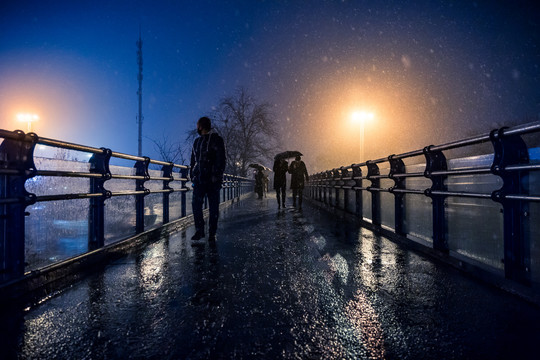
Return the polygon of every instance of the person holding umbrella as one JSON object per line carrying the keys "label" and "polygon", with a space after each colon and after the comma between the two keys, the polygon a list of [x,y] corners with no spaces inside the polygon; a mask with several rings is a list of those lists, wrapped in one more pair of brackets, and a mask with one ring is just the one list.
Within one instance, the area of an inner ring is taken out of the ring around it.
{"label": "person holding umbrella", "polygon": [[258,195],[258,199],[262,199],[263,198],[264,184],[264,178],[265,176],[263,172],[263,168],[261,167],[257,169],[257,172],[255,176],[255,191]]}
{"label": "person holding umbrella", "polygon": [[276,192],[276,196],[278,204],[278,209],[282,206],[285,207],[286,191],[286,174],[288,170],[288,162],[282,157],[276,155],[273,167],[274,175],[274,188]]}
{"label": "person holding umbrella", "polygon": [[288,170],[291,175],[291,187],[293,194],[293,206],[296,207],[296,198],[298,195],[299,205],[299,209],[302,209],[302,203],[304,184],[304,180],[308,181],[309,178],[305,163],[301,160],[301,156],[297,155],[294,160],[290,165]]}

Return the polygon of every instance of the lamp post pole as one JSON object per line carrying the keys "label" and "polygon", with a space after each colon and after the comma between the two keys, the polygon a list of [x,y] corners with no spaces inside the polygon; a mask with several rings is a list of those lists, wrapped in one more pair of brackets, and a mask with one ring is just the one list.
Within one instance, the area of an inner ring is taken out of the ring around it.
{"label": "lamp post pole", "polygon": [[365,131],[365,125],[366,121],[371,120],[374,118],[374,114],[372,113],[362,111],[360,112],[353,112],[351,116],[353,121],[359,124],[360,130],[360,142],[359,146],[360,150],[360,158],[359,160],[360,162],[364,160],[364,153]]}
{"label": "lamp post pole", "polygon": [[32,122],[39,120],[39,116],[35,114],[17,114],[17,120],[20,122],[26,122],[27,124],[27,131],[29,134],[32,130]]}
{"label": "lamp post pole", "polygon": [[360,162],[364,160],[364,146],[365,128],[365,120],[361,118],[360,123]]}

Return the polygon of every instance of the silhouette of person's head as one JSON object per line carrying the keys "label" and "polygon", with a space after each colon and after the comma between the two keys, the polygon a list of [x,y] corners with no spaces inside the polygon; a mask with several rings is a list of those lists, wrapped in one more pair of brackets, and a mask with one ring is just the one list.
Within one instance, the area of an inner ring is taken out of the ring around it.
{"label": "silhouette of person's head", "polygon": [[201,117],[197,122],[197,131],[199,135],[205,134],[209,132],[211,128],[211,122],[210,118],[206,117]]}

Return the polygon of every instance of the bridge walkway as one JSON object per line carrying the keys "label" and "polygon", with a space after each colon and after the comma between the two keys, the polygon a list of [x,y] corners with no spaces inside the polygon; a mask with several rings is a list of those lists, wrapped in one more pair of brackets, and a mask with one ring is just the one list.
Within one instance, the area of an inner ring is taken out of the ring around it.
{"label": "bridge walkway", "polygon": [[2,352],[6,358],[42,359],[55,358],[108,359],[112,358],[189,359],[348,359],[520,359],[537,358],[540,335],[540,309],[511,295],[467,277],[450,267],[403,248],[385,238],[335,218],[305,201],[303,211],[290,207],[278,210],[275,197],[271,194],[261,200],[249,197],[222,211],[217,243],[191,246],[192,226],[149,245],[142,251],[117,261],[59,293],[30,308],[3,310],[0,315]]}

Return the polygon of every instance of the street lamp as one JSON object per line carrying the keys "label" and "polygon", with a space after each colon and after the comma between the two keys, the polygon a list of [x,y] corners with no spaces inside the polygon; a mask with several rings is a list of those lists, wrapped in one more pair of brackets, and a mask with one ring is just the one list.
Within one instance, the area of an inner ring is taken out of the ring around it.
{"label": "street lamp", "polygon": [[20,122],[26,122],[27,124],[27,132],[31,132],[31,123],[39,120],[39,116],[35,114],[24,113],[20,113],[18,114],[17,115],[17,120]]}
{"label": "street lamp", "polygon": [[364,160],[364,138],[365,124],[366,122],[374,119],[374,113],[363,111],[356,111],[351,114],[351,118],[354,123],[358,123],[360,126],[360,161]]}

